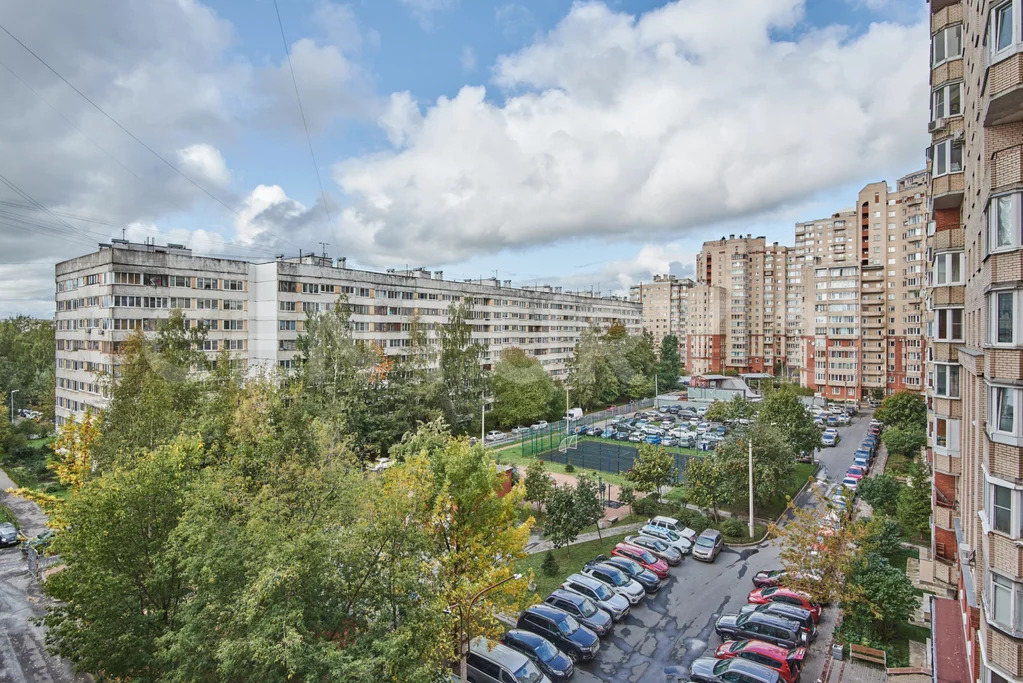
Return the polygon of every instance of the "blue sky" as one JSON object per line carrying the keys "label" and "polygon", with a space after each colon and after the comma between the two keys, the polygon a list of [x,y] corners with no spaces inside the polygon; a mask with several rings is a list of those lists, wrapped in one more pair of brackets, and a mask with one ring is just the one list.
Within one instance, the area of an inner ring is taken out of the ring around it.
{"label": "blue sky", "polygon": [[[52,312],[52,263],[86,251],[105,233],[188,242],[196,251],[259,256],[330,242],[329,252],[370,267],[417,265],[443,269],[451,277],[488,277],[617,291],[658,271],[688,272],[702,242],[729,233],[751,233],[789,244],[795,223],[847,207],[865,182],[895,179],[922,166],[926,132],[926,4],[909,0],[623,0],[584,4],[558,0],[495,2],[460,0],[278,0],[330,212],[328,222],[299,116],[272,0],[118,3],[75,20],[57,0],[46,0],[34,12],[0,8],[0,21],[141,138],[232,208],[213,202],[113,126],[0,33],[0,87],[14,94],[0,103],[0,142],[20,151],[0,172],[58,215],[23,209],[29,228],[0,223],[8,260],[0,262],[0,314]],[[0,200],[25,201],[2,191]]]}

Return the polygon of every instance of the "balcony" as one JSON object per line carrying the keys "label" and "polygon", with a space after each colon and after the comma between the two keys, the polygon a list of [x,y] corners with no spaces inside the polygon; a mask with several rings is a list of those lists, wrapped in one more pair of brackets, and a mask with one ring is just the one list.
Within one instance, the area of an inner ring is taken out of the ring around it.
{"label": "balcony", "polygon": [[1023,146],[1018,145],[997,151],[992,154],[991,175],[991,188],[993,192],[1000,189],[1018,185],[1023,183]]}
{"label": "balcony", "polygon": [[955,208],[961,205],[964,193],[964,173],[960,171],[932,178],[931,185],[932,204],[934,210]]}
{"label": "balcony", "polygon": [[1023,120],[1023,53],[1018,53],[992,64],[988,69],[987,90],[988,98],[984,116],[984,127]]}
{"label": "balcony", "polygon": [[931,32],[933,33],[946,26],[963,21],[963,8],[960,0],[931,0]]}
{"label": "balcony", "polygon": [[963,59],[957,58],[942,63],[932,69],[931,78],[931,83],[935,86],[957,80],[963,79]]}

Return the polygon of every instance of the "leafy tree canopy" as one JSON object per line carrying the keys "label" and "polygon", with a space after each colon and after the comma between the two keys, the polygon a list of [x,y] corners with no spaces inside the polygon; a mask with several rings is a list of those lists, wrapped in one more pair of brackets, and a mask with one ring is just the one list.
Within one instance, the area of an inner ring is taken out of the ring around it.
{"label": "leafy tree canopy", "polygon": [[884,423],[886,427],[914,428],[918,427],[923,430],[926,426],[926,404],[923,397],[918,393],[904,390],[885,397],[880,406],[875,412],[875,418]]}

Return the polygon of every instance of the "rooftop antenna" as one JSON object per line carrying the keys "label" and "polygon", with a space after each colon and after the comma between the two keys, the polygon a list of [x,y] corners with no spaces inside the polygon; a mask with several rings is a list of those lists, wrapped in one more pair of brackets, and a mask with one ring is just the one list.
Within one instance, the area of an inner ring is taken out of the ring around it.
{"label": "rooftop antenna", "polygon": [[327,256],[326,252],[326,248],[330,243],[321,241],[321,242],[317,243],[321,246],[322,253],[322,257],[325,259]]}
{"label": "rooftop antenna", "polygon": [[126,238],[126,228],[122,228],[122,240],[125,240]]}

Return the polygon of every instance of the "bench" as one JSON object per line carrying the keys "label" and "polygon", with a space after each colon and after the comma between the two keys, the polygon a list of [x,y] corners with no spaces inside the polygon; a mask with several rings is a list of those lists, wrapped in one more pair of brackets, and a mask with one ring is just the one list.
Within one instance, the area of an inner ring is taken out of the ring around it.
{"label": "bench", "polygon": [[887,668],[886,663],[886,652],[882,650],[854,644],[850,644],[850,657],[858,659],[883,666]]}
{"label": "bench", "polygon": [[601,525],[601,528],[607,528],[617,523],[621,519],[617,516],[612,516],[601,520],[597,523]]}

